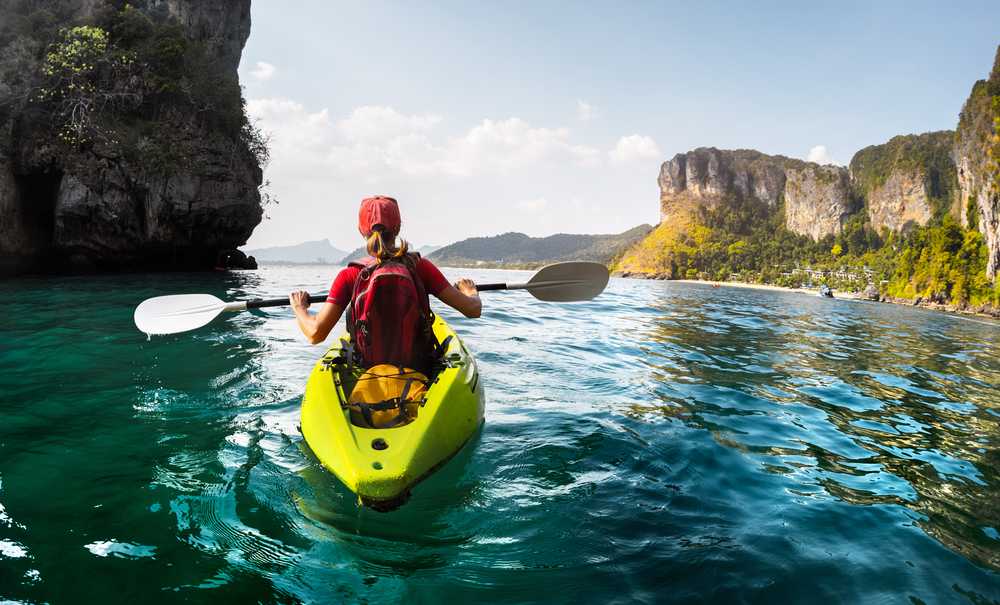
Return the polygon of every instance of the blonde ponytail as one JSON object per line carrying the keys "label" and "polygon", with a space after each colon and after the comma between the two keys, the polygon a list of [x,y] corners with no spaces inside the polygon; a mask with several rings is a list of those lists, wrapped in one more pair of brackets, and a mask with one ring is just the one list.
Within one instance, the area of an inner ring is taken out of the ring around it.
{"label": "blonde ponytail", "polygon": [[385,235],[382,229],[377,229],[372,231],[371,235],[367,239],[366,246],[369,256],[376,259],[379,264],[390,259],[406,259],[409,251],[409,244],[404,240],[400,240],[399,248],[395,244],[395,237],[391,235],[387,244]]}

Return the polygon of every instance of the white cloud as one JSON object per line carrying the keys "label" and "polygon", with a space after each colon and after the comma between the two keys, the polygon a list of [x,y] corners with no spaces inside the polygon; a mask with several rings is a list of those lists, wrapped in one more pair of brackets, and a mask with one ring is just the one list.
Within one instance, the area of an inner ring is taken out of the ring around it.
{"label": "white cloud", "polygon": [[325,147],[329,140],[329,134],[333,126],[326,109],[311,113],[301,104],[285,98],[248,99],[247,106],[247,113],[262,129],[272,135],[272,151],[272,155],[281,155],[284,151],[297,156],[297,151],[307,152],[311,148]]}
{"label": "white cloud", "polygon": [[811,148],[809,151],[806,159],[810,162],[814,162],[823,165],[840,165],[831,158],[825,145],[818,145]]}
{"label": "white cloud", "polygon": [[596,107],[583,100],[577,100],[577,117],[582,122],[587,122],[597,118],[600,115]]}
{"label": "white cloud", "polygon": [[348,117],[338,121],[337,126],[347,139],[354,141],[383,141],[399,136],[405,136],[415,132],[425,132],[434,128],[441,120],[440,116],[428,115],[407,116],[390,107],[380,106],[363,106],[354,109]]}
{"label": "white cloud", "polygon": [[326,109],[311,113],[301,104],[283,97],[248,100],[248,112],[260,127],[272,135],[272,159],[279,162],[282,157],[306,166],[325,165],[325,170],[371,179],[392,175],[466,177],[488,174],[506,174],[518,169],[547,162],[568,162],[587,166],[598,161],[600,154],[596,148],[574,143],[567,128],[536,128],[518,117],[499,120],[486,119],[455,137],[437,132],[443,118],[433,115],[407,115],[391,107],[367,106],[356,108],[345,118],[332,122]]}
{"label": "white cloud", "polygon": [[616,171],[593,169],[609,163],[607,152],[587,143],[573,129],[552,125],[537,125],[517,117],[480,119],[463,125],[431,112],[411,113],[389,106],[362,106],[338,115],[288,98],[251,98],[247,104],[248,114],[271,138],[271,159],[265,174],[280,205],[269,210],[270,219],[256,228],[249,247],[285,244],[329,237],[342,248],[359,245],[357,232],[350,218],[360,198],[375,194],[395,195],[404,206],[404,237],[418,243],[456,241],[464,237],[514,231],[544,236],[553,233],[620,232],[642,222],[653,222],[658,213],[656,181],[645,173],[657,171],[637,162]]}
{"label": "white cloud", "polygon": [[265,62],[257,61],[253,70],[251,70],[250,75],[256,80],[260,82],[266,81],[272,78],[278,69],[272,64]]}
{"label": "white cloud", "polygon": [[527,212],[535,213],[543,211],[548,206],[548,202],[546,198],[536,198],[534,199],[523,200],[516,203],[515,207],[519,210]]}
{"label": "white cloud", "polygon": [[449,139],[448,146],[449,165],[453,167],[455,174],[471,175],[481,171],[505,173],[517,168],[537,164],[545,160],[560,161],[568,160],[584,165],[593,163],[599,154],[598,150],[590,146],[575,144],[570,141],[570,130],[563,128],[535,128],[525,121],[517,117],[504,120],[486,119],[460,137]]}
{"label": "white cloud", "polygon": [[634,134],[633,135],[621,137],[618,141],[614,149],[609,152],[609,157],[612,163],[619,164],[629,163],[638,160],[652,159],[661,157],[661,152],[655,141],[650,137],[642,135]]}

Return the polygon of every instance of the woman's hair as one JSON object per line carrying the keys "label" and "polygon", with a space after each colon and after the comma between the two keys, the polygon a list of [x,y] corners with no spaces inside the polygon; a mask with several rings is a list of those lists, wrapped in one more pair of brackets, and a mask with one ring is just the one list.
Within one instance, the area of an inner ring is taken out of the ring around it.
{"label": "woman's hair", "polygon": [[397,248],[394,235],[385,235],[383,228],[375,228],[367,239],[367,251],[369,255],[374,258],[380,263],[390,259],[401,259],[406,260],[408,257],[409,245],[406,241],[401,239]]}

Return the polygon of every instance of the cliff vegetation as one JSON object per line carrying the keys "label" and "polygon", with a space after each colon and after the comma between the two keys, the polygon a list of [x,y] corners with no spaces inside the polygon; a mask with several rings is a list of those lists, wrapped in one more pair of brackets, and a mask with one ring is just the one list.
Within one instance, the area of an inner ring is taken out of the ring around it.
{"label": "cliff vegetation", "polygon": [[855,154],[850,163],[850,173],[862,197],[869,198],[883,188],[894,174],[902,173],[916,177],[926,195],[933,217],[939,220],[950,211],[957,200],[958,181],[954,162],[952,158],[955,131],[939,131],[915,135],[896,136],[884,144],[866,147]]}

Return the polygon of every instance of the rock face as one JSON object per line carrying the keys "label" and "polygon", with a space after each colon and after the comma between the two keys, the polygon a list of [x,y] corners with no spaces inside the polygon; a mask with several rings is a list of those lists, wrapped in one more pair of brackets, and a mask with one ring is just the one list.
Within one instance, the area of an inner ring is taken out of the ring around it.
{"label": "rock face", "polygon": [[208,137],[195,152],[197,162],[191,171],[174,174],[145,174],[140,167],[117,161],[96,161],[63,175],[55,194],[53,230],[51,243],[61,259],[70,259],[72,268],[87,270],[106,267],[108,256],[116,259],[112,266],[172,267],[211,268],[219,250],[232,249],[244,243],[261,217],[259,205],[248,207],[247,200],[255,200],[262,173],[253,158],[244,150],[244,157],[229,155],[241,152],[226,141]]}
{"label": "rock face", "polygon": [[713,148],[700,148],[685,154],[679,154],[662,165],[659,180],[662,196],[687,192],[700,197],[721,197],[732,194],[754,198],[773,206],[777,204],[785,183],[785,176],[782,164],[787,158],[766,155],[752,150],[723,151]]}
{"label": "rock face", "polygon": [[[34,110],[0,117],[0,275],[32,271],[112,271],[126,269],[212,269],[221,251],[233,250],[244,244],[262,217],[259,188],[263,178],[258,159],[233,127],[201,123],[182,109],[171,109],[169,100],[159,104],[155,116],[130,116],[120,130],[127,132],[143,128],[150,139],[170,140],[157,151],[183,149],[185,161],[165,169],[149,159],[154,153],[127,153],[110,146],[59,147],[51,128]],[[250,0],[149,0],[132,4],[155,22],[180,24],[184,37],[204,50],[212,74],[232,89],[239,112],[237,65],[250,29]],[[89,23],[114,10],[113,3],[99,0],[65,0],[76,11],[70,24]],[[35,40],[38,49],[50,42]],[[147,144],[140,136],[137,149]]]}
{"label": "rock face", "polygon": [[236,80],[243,47],[250,34],[251,19],[250,10],[251,4],[250,0],[215,0],[208,2],[201,0],[148,0],[146,10],[152,14],[163,13],[182,25],[190,37],[209,46],[210,53],[218,57],[221,64],[222,72]]}
{"label": "rock face", "polygon": [[918,172],[893,172],[882,186],[875,188],[867,198],[869,217],[873,226],[878,230],[902,231],[913,225],[925,226],[932,217],[931,207],[924,184],[924,175]]}
{"label": "rock face", "polygon": [[952,156],[954,131],[940,131],[915,135],[897,136],[884,144],[867,147],[856,153],[850,164],[851,175],[860,195],[866,199],[868,216],[875,230],[901,231],[916,225],[925,226],[934,216],[957,212],[957,172]]}
{"label": "rock face", "polygon": [[955,138],[954,155],[958,170],[959,198],[962,222],[966,226],[976,226],[985,236],[989,253],[986,275],[995,279],[1000,271],[1000,130],[1000,52],[1000,46],[989,79],[976,82],[962,110]]}
{"label": "rock face", "polygon": [[815,240],[840,232],[844,223],[853,211],[854,205],[851,194],[850,180],[846,170],[840,167],[811,165],[800,169],[789,169],[786,176],[785,203],[786,227],[796,233],[808,235]]}
{"label": "rock face", "polygon": [[699,148],[687,153],[679,154],[662,165],[658,181],[661,189],[661,221],[669,221],[681,200],[688,204],[693,200],[707,208],[749,200],[761,203],[771,210],[776,210],[783,200],[787,227],[794,232],[817,239],[837,233],[856,205],[853,199],[847,170],[841,167],[825,166],[785,157],[768,155],[752,150],[720,150],[713,148]]}

